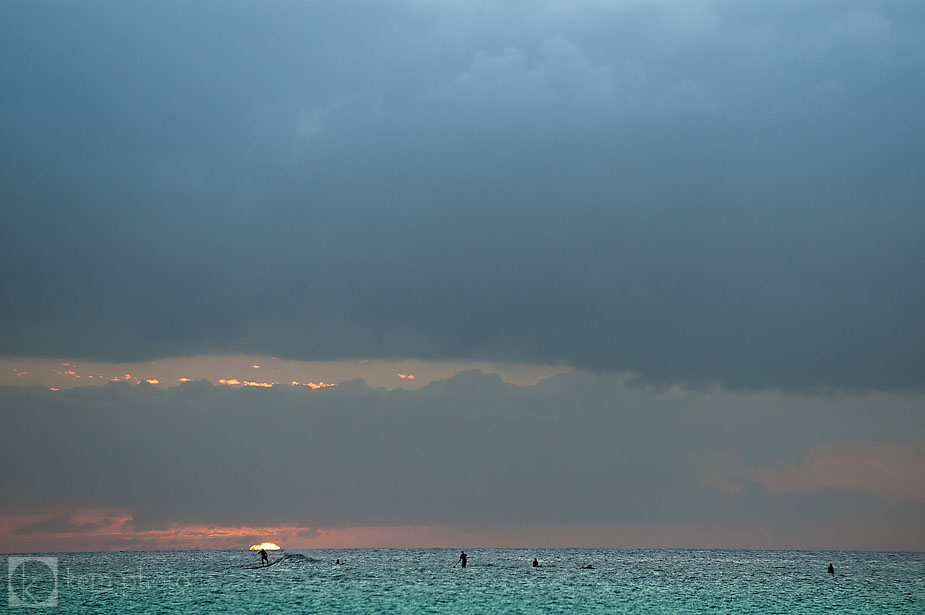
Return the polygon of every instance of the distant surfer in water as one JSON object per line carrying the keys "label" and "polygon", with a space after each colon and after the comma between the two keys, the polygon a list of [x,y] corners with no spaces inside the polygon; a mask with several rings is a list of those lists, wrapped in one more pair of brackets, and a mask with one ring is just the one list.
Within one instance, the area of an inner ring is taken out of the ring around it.
{"label": "distant surfer in water", "polygon": [[259,553],[261,557],[261,561],[262,565],[267,565],[269,564],[269,560],[267,551],[265,549],[261,549]]}
{"label": "distant surfer in water", "polygon": [[537,559],[535,557],[532,564],[532,567],[540,567]]}
{"label": "distant surfer in water", "polygon": [[463,551],[462,551],[457,562],[457,563],[461,563],[461,568],[466,568],[467,564],[467,554]]}
{"label": "distant surfer in water", "polygon": [[830,563],[828,567],[827,572],[834,575],[835,571],[833,565]]}

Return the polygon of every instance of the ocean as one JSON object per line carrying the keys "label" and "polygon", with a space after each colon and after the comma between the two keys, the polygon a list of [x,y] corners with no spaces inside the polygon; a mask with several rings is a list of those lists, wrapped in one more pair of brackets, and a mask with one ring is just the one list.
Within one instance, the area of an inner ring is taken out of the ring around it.
{"label": "ocean", "polygon": [[[818,551],[559,549],[466,549],[469,565],[464,569],[457,563],[458,549],[363,549],[359,550],[288,550],[271,553],[271,567],[258,567],[260,557],[248,551],[165,551],[8,555],[8,584],[1,603],[13,612],[96,613],[430,613],[582,614],[589,613],[788,613],[925,613],[925,553]],[[541,567],[531,567],[534,556]],[[826,572],[831,562],[836,574]]]}

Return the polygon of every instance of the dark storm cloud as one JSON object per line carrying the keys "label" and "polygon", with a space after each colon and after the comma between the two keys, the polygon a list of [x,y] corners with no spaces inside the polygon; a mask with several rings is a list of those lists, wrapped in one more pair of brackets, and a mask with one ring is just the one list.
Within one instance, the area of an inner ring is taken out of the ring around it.
{"label": "dark storm cloud", "polygon": [[92,532],[108,526],[111,522],[108,518],[100,522],[84,522],[82,523],[74,522],[66,516],[60,514],[44,520],[27,524],[14,528],[12,532],[15,535],[29,535],[39,533],[50,533],[54,534],[71,533]]}
{"label": "dark storm cloud", "polygon": [[892,533],[920,546],[925,454],[919,397],[877,394],[831,398],[754,394],[646,392],[608,377],[579,373],[561,375],[522,389],[480,372],[466,372],[415,391],[371,389],[358,380],[320,391],[283,388],[259,391],[190,383],[168,390],[122,384],[53,392],[38,388],[0,388],[5,444],[0,450],[0,489],[7,494],[0,513],[10,515],[54,512],[54,519],[20,528],[20,532],[73,531],[69,515],[83,510],[128,511],[135,529],[165,528],[176,524],[232,526],[287,524],[315,528],[390,525],[450,525],[475,528],[572,524],[670,524],[755,523],[760,526],[819,527],[836,511],[839,520],[870,528],[870,535],[844,536],[839,544],[874,544],[883,524],[864,525],[872,514],[891,521]]}
{"label": "dark storm cloud", "polygon": [[0,9],[0,192],[4,219],[0,232],[0,353],[119,360],[214,352],[263,353],[288,358],[400,357],[514,360],[632,371],[651,382],[721,383],[736,387],[920,388],[925,382],[925,256],[923,198],[923,10],[919,3],[628,3],[511,4],[437,3],[237,4],[10,3]]}

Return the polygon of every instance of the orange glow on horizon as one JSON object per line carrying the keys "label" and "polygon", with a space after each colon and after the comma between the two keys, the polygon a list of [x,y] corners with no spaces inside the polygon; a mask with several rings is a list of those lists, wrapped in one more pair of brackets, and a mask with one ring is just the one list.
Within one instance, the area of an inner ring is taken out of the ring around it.
{"label": "orange glow on horizon", "polygon": [[244,386],[249,387],[272,388],[276,383],[263,382],[247,381],[245,380],[243,383]]}
{"label": "orange glow on horizon", "polygon": [[[218,384],[229,386],[238,386],[264,388],[272,388],[281,383],[278,382],[270,382],[242,380],[236,378],[224,379],[218,379]],[[328,383],[323,381],[317,382],[301,382],[296,380],[292,380],[289,386],[301,386],[316,389],[331,387],[337,386],[335,383]]]}
{"label": "orange glow on horizon", "polygon": [[265,542],[253,545],[249,547],[249,550],[254,551],[258,551],[262,549],[267,550],[280,550],[280,548],[277,544],[270,542]]}
{"label": "orange glow on horizon", "polygon": [[148,378],[150,379],[146,379],[146,383],[153,385],[155,385],[160,384],[159,380],[155,378]]}
{"label": "orange glow on horizon", "polygon": [[[493,364],[396,360],[347,359],[333,362],[286,360],[259,355],[197,355],[192,357],[177,357],[154,361],[110,363],[89,361],[81,362],[30,357],[0,357],[0,386],[36,385],[66,389],[90,385],[103,385],[108,382],[145,383],[150,379],[158,381],[158,388],[174,387],[187,382],[203,381],[217,385],[243,386],[245,380],[271,382],[277,386],[287,386],[291,383],[308,388],[321,388],[354,379],[362,379],[372,388],[397,386],[414,390],[436,379],[444,379],[466,369],[480,369],[487,373],[498,373],[508,381],[521,386],[531,386],[542,379],[567,370],[542,366],[516,365],[512,367]],[[259,379],[246,376],[254,373],[255,365],[265,377]],[[305,377],[314,374],[319,379],[310,381]],[[272,374],[263,374],[269,364]]]}
{"label": "orange glow on horizon", "polygon": [[317,383],[313,382],[301,382],[294,380],[290,382],[290,386],[299,386],[308,387],[314,390],[316,389],[332,387],[336,386],[336,383],[326,383],[322,381]]}
{"label": "orange glow on horizon", "polygon": [[[844,544],[861,529],[855,522],[841,524],[826,520],[816,525],[810,542],[805,536],[772,531],[765,522],[746,522],[734,524],[716,522],[612,525],[562,525],[479,529],[451,526],[306,527],[289,525],[266,527],[169,524],[163,528],[138,530],[132,526],[132,513],[118,510],[77,511],[68,517],[74,531],[21,530],[49,520],[54,514],[0,515],[0,552],[6,553],[193,549],[246,550],[264,536],[272,536],[291,549],[403,548],[456,548],[462,545],[478,545],[502,548],[526,547],[651,548],[752,548],[766,549],[795,548],[830,549]],[[901,550],[910,546],[909,538],[898,535],[862,543],[868,550]],[[922,533],[912,538],[912,546],[922,545]]]}

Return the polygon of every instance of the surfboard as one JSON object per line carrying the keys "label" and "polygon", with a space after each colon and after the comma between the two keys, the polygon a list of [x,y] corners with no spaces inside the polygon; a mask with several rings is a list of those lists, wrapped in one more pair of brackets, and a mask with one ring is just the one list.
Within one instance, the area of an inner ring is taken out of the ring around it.
{"label": "surfboard", "polygon": [[266,564],[259,564],[254,566],[250,566],[245,569],[256,569],[267,568],[272,566],[287,558],[284,556],[270,562]]}

